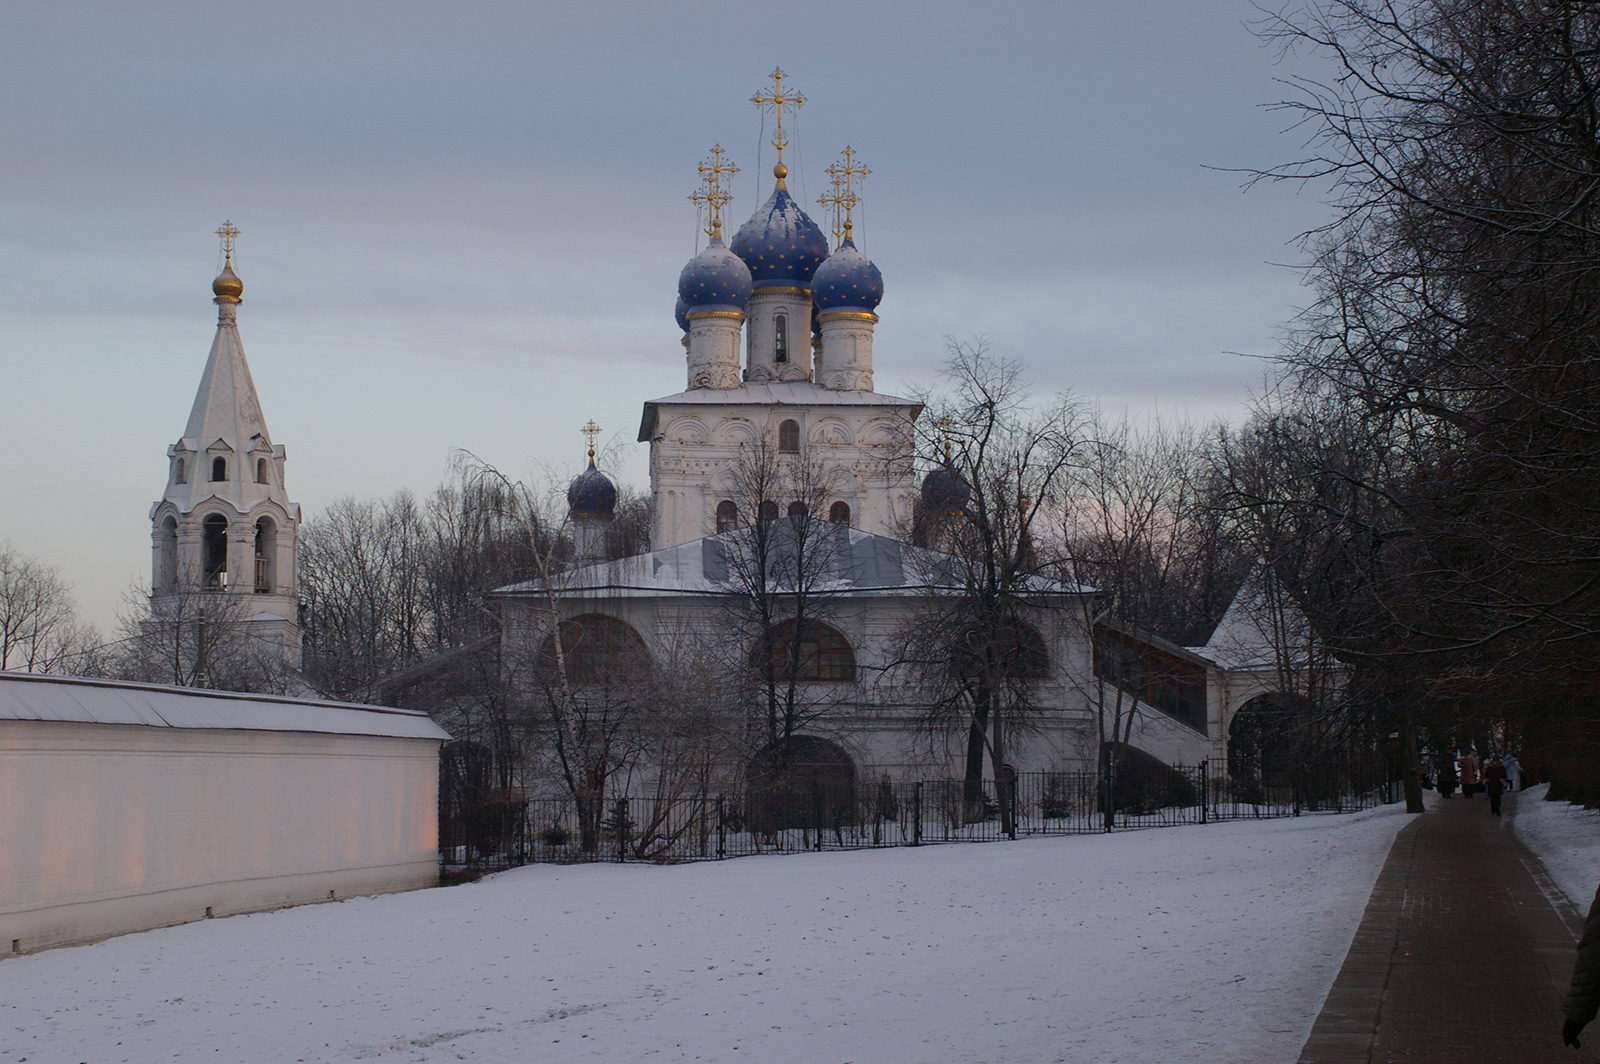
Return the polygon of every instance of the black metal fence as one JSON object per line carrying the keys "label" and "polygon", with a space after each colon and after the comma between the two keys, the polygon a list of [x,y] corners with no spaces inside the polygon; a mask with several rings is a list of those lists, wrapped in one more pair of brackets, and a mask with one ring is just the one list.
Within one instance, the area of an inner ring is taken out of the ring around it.
{"label": "black metal fence", "polygon": [[694,793],[667,800],[634,796],[610,797],[583,807],[569,797],[524,799],[516,791],[500,791],[474,800],[448,795],[441,807],[441,859],[447,875],[471,874],[534,862],[641,861],[674,862],[722,859],[747,855],[985,841],[1043,835],[1072,835],[1231,820],[1359,810],[1399,800],[1399,784],[1376,761],[1296,770],[1275,778],[1231,778],[1219,763],[1124,774],[1113,779],[1091,772],[1031,772],[997,788],[991,779],[975,791],[960,780],[858,782],[849,792],[792,796],[776,811],[769,796]]}

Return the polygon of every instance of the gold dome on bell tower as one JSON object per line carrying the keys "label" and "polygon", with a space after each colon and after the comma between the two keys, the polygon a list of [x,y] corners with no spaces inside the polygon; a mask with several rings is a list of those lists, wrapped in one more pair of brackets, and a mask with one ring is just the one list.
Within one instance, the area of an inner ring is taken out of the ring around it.
{"label": "gold dome on bell tower", "polygon": [[240,232],[230,221],[225,221],[224,225],[215,232],[222,239],[225,261],[222,270],[213,282],[214,302],[221,303],[240,303],[243,287],[242,281],[233,270],[231,263],[231,255],[234,245],[234,239]]}

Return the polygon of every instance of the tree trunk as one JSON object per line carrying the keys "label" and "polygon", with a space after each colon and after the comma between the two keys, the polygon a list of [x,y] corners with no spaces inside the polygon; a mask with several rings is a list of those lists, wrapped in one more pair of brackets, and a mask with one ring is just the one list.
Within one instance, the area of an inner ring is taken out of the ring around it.
{"label": "tree trunk", "polygon": [[983,812],[983,795],[982,780],[988,721],[988,708],[986,702],[981,702],[974,707],[969,729],[963,790],[963,819],[969,822],[981,819]]}
{"label": "tree trunk", "polygon": [[1407,813],[1424,813],[1424,807],[1419,775],[1419,746],[1418,742],[1415,704],[1407,698],[1402,727],[1405,763],[1403,767],[1402,777]]}

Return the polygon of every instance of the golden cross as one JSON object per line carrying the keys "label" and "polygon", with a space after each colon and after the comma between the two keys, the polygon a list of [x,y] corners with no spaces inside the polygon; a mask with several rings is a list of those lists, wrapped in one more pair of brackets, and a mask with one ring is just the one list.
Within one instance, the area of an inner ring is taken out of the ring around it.
{"label": "golden cross", "polygon": [[592,462],[595,455],[595,440],[602,430],[591,418],[584,427],[579,431],[587,437],[588,445],[588,456]]}
{"label": "golden cross", "polygon": [[739,168],[725,159],[725,152],[718,143],[712,149],[708,160],[699,164],[702,186],[688,198],[707,209],[707,226],[705,232],[709,238],[720,239],[722,226],[722,210],[733,198],[730,190],[732,176],[739,172]]}
{"label": "golden cross", "polygon": [[860,197],[854,185],[872,172],[865,167],[855,163],[855,151],[848,145],[841,154],[841,158],[827,169],[833,191],[818,198],[819,205],[832,208],[833,216],[833,231],[836,241],[836,250],[850,237],[853,227],[852,212],[860,203]]}
{"label": "golden cross", "polygon": [[783,162],[783,151],[788,142],[783,135],[783,117],[786,109],[792,109],[797,114],[798,110],[806,101],[805,96],[793,91],[785,92],[782,85],[785,75],[780,68],[776,68],[771,76],[773,83],[770,93],[759,92],[750,99],[763,112],[770,111],[775,114],[776,123],[775,132],[772,142],[777,151],[777,162],[773,170],[779,190],[786,188],[785,180],[787,169]]}
{"label": "golden cross", "polygon": [[236,237],[241,233],[230,221],[225,220],[224,225],[214,232],[221,238],[223,249],[227,258],[231,261],[231,253],[234,249]]}

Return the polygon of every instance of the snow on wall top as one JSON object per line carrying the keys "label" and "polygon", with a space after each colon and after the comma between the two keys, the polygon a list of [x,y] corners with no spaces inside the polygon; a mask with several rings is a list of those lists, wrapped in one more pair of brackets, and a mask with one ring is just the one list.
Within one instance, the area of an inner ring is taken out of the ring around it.
{"label": "snow on wall top", "polygon": [[451,736],[420,711],[115,681],[0,672],[0,720],[142,725],[152,727],[303,732],[446,740]]}

